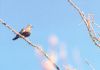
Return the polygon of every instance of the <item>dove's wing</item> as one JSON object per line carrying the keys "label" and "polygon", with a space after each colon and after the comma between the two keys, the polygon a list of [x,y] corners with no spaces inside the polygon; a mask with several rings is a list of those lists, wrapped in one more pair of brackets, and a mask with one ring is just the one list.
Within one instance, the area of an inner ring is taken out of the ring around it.
{"label": "dove's wing", "polygon": [[25,30],[24,28],[20,30],[22,31],[18,32],[21,34],[26,31]]}

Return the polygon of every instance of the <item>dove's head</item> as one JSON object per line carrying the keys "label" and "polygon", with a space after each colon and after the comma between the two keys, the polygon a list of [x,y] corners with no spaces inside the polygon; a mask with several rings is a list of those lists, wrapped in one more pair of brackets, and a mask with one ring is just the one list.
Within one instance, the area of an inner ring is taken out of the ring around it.
{"label": "dove's head", "polygon": [[32,28],[32,25],[30,24],[28,24],[25,30],[28,32],[30,32]]}
{"label": "dove's head", "polygon": [[28,24],[27,27],[32,28],[32,25],[30,24]]}

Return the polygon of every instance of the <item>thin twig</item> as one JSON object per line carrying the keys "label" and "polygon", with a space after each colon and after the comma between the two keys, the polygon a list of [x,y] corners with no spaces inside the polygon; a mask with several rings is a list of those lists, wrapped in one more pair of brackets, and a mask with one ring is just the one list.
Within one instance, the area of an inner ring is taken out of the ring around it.
{"label": "thin twig", "polygon": [[91,69],[92,70],[96,70],[92,64],[85,58],[85,62]]}
{"label": "thin twig", "polygon": [[[86,26],[89,34],[92,40],[96,46],[100,48],[100,38],[99,40],[95,32],[92,24],[91,25],[91,20],[86,17],[82,10],[80,10],[80,9],[72,0],[68,0],[68,1],[77,11],[80,15]],[[93,23],[93,22],[92,21],[92,23]]]}
{"label": "thin twig", "polygon": [[18,35],[30,45],[34,48],[35,48],[41,52],[50,62],[54,65],[57,70],[61,70],[60,69],[57,65],[56,63],[52,62],[52,61],[44,50],[37,46],[32,44],[32,42],[28,39],[23,36],[18,32],[11,27],[11,26],[6,23],[1,19],[0,18],[0,23],[4,25],[5,26],[14,33]]}

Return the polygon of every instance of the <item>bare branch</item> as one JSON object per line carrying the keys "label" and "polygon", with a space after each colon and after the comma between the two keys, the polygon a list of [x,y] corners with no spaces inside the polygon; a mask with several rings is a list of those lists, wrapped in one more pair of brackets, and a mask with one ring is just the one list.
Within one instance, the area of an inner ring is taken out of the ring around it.
{"label": "bare branch", "polygon": [[96,34],[98,33],[95,33],[94,28],[92,24],[94,23],[92,19],[92,22],[89,16],[88,19],[83,12],[81,9],[80,11],[80,9],[72,0],[68,0],[68,1],[77,11],[81,17],[85,24],[87,28],[89,34],[92,40],[96,46],[100,48],[100,40],[97,36]]}
{"label": "bare branch", "polygon": [[29,39],[25,38],[25,37],[15,30],[9,25],[6,23],[1,19],[0,18],[0,23],[4,25],[5,26],[14,33],[18,35],[30,45],[34,48],[41,52],[48,60],[52,63],[57,70],[60,70],[58,66],[57,67],[56,63],[52,62],[52,61],[44,50],[37,46],[32,44],[32,43]]}

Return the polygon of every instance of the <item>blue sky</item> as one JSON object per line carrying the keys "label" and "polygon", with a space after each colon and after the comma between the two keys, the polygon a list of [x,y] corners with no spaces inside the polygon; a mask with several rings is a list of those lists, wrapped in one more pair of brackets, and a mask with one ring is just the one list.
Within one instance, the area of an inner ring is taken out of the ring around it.
{"label": "blue sky", "polygon": [[[39,43],[38,44],[42,45],[43,49],[48,52],[49,50],[50,52],[50,45],[48,41],[48,38],[53,35],[57,36],[58,42],[55,49],[53,49],[57,52],[59,52],[60,46],[63,42],[65,44],[65,48],[67,55],[65,62],[65,64],[68,64],[72,66],[78,70],[90,70],[89,66],[84,62],[84,58],[87,58],[91,64],[93,64],[96,70],[99,70],[100,68],[99,62],[100,56],[100,49],[95,46],[91,40],[88,34],[86,27],[82,21],[82,20],[79,15],[73,7],[65,0],[0,0],[0,18],[4,20],[15,29],[18,31],[22,28],[28,24],[32,24],[33,26],[32,33],[30,37],[28,38],[35,44]],[[21,39],[15,40],[17,41],[12,41],[12,38],[16,35],[14,34],[2,25],[0,23],[0,33],[1,31],[0,38],[0,70],[42,70],[41,64],[40,60],[41,61],[36,53],[33,48]],[[98,23],[100,22],[99,17],[100,19],[99,12],[99,5],[100,1],[98,0],[92,0],[94,1],[88,0],[79,0],[81,1],[74,0],[78,5],[86,14],[91,13],[93,13],[95,18],[95,22]],[[63,64],[62,60],[58,58],[57,64],[59,65],[62,70],[63,68]]]}

